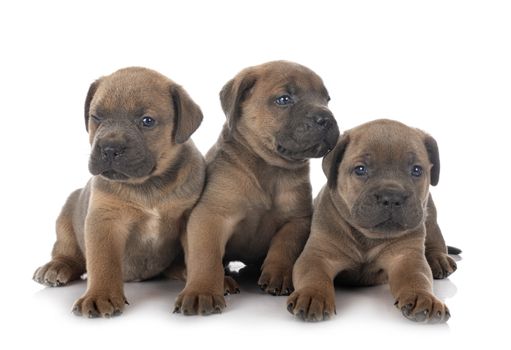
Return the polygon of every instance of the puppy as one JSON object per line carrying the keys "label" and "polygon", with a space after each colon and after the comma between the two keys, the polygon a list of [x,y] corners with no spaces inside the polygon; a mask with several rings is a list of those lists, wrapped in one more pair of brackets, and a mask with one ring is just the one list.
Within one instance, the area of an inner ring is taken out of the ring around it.
{"label": "puppy", "polygon": [[223,261],[238,260],[261,269],[261,274],[258,282],[262,289],[274,295],[286,295],[292,290],[292,266],[303,248],[309,232],[312,209],[312,199],[308,158],[321,157],[334,147],[339,135],[337,124],[328,107],[329,96],[320,77],[306,67],[290,62],[276,61],[244,69],[224,86],[220,94],[222,107],[227,117],[227,121],[217,142],[207,154],[207,177],[205,189],[197,205],[192,211],[184,240],[187,274],[187,284],[176,300],[175,312],[187,314],[209,314],[219,312],[225,307],[223,292]]}
{"label": "puppy", "polygon": [[[440,169],[439,156],[436,140],[421,131],[390,120],[377,120],[360,126],[346,132],[341,138],[334,150],[323,159],[323,169],[329,181],[316,198],[310,237],[294,268],[293,279],[296,290],[288,299],[288,310],[296,316],[309,321],[316,321],[330,318],[335,312],[334,286],[333,281],[336,275],[340,282],[357,285],[374,285],[388,282],[397,306],[407,318],[416,321],[444,322],[450,317],[448,308],[432,294],[432,271],[426,259],[426,250],[440,277],[445,277],[456,269],[456,264],[447,254],[447,249],[436,222],[436,213],[429,189],[430,185],[438,185]],[[427,213],[433,213],[434,217],[429,218],[426,225]]]}
{"label": "puppy", "polygon": [[89,164],[89,169],[93,176],[84,188],[71,193],[56,223],[57,238],[52,254],[52,260],[35,271],[34,281],[50,286],[61,286],[77,279],[87,271],[87,292],[74,304],[73,311],[79,315],[108,317],[122,312],[126,301],[123,290],[123,281],[138,281],[156,276],[168,268],[181,251],[180,239],[188,214],[200,196],[205,178],[205,161],[189,138],[201,123],[203,117],[200,109],[181,87],[157,72],[143,68],[126,68],[99,79],[90,86],[85,103],[85,123],[92,148]]}

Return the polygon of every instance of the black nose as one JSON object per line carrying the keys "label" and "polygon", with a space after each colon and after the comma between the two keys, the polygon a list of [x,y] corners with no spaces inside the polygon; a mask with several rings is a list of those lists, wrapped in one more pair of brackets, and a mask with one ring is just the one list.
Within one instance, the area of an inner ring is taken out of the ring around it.
{"label": "black nose", "polygon": [[375,194],[375,199],[377,204],[382,207],[389,209],[394,209],[400,207],[405,203],[408,196],[401,191],[391,190],[385,190]]}
{"label": "black nose", "polygon": [[313,119],[316,124],[323,128],[329,128],[333,125],[334,119],[332,114],[328,112],[324,111],[323,112],[319,112],[313,115]]}
{"label": "black nose", "polygon": [[121,145],[115,144],[107,144],[109,145],[102,146],[101,149],[101,154],[103,158],[104,159],[111,162],[112,161],[122,156],[126,148],[126,147]]}

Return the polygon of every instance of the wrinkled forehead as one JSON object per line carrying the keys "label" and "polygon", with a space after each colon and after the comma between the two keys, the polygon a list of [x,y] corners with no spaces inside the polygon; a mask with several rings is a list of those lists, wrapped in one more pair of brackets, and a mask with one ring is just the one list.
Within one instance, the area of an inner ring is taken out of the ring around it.
{"label": "wrinkled forehead", "polygon": [[98,87],[91,103],[91,112],[99,114],[108,114],[121,112],[126,113],[134,113],[139,114],[144,112],[139,109],[155,109],[160,111],[171,106],[170,91],[170,85],[168,80],[162,79],[158,76],[146,75],[121,75],[113,75],[103,78]]}
{"label": "wrinkled forehead", "polygon": [[296,64],[286,64],[284,65],[279,65],[263,66],[256,70],[257,80],[259,83],[260,91],[280,91],[295,95],[307,93],[315,93],[328,98],[328,93],[321,78],[315,73],[306,67]]}
{"label": "wrinkled forehead", "polygon": [[352,161],[363,161],[367,163],[383,164],[424,163],[423,165],[429,164],[428,154],[421,134],[417,130],[406,127],[372,127],[367,129],[354,130],[350,134],[350,143],[345,156],[348,159]]}

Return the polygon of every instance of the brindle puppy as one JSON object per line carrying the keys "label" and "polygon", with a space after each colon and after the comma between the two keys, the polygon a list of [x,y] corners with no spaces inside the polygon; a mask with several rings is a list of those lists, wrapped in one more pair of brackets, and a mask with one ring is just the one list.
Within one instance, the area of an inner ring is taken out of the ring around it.
{"label": "brindle puppy", "polygon": [[222,107],[227,117],[227,122],[217,142],[207,155],[207,181],[203,195],[192,212],[184,241],[188,277],[186,286],[177,299],[175,311],[187,314],[208,314],[221,311],[225,306],[223,294],[223,269],[222,260],[239,260],[262,269],[258,284],[269,294],[286,295],[292,290],[291,276],[293,264],[303,248],[309,232],[312,209],[311,187],[309,179],[309,158],[323,156],[334,146],[339,134],[336,122],[328,107],[329,96],[320,77],[306,67],[294,63],[277,61],[245,69],[224,86],[220,94]]}
{"label": "brindle puppy", "polygon": [[[323,161],[323,169],[328,178],[328,182],[316,199],[310,237],[294,268],[293,279],[296,290],[288,299],[288,310],[303,319],[313,321],[327,319],[335,313],[334,285],[333,281],[336,275],[340,282],[358,285],[370,285],[388,282],[397,306],[407,318],[417,321],[446,321],[450,316],[447,307],[432,294],[432,271],[426,259],[426,254],[439,275],[445,276],[454,271],[457,265],[447,254],[447,249],[436,222],[436,214],[429,190],[430,185],[438,185],[440,167],[437,143],[432,137],[419,130],[410,128],[398,122],[386,120],[378,120],[347,131],[342,137],[336,147]],[[435,215],[425,222],[429,212]]]}
{"label": "brindle puppy", "polygon": [[98,80],[91,85],[85,102],[85,124],[89,133],[92,150],[88,167],[93,176],[86,186],[70,195],[57,221],[57,240],[52,251],[52,260],[35,271],[34,281],[51,286],[62,286],[78,278],[86,271],[88,276],[87,292],[75,303],[73,310],[78,315],[107,317],[120,313],[127,302],[123,290],[123,281],[143,280],[157,275],[168,268],[181,251],[180,240],[188,214],[198,199],[203,188],[205,173],[205,161],[189,138],[202,122],[202,112],[181,87],[157,72],[142,68],[126,68]]}

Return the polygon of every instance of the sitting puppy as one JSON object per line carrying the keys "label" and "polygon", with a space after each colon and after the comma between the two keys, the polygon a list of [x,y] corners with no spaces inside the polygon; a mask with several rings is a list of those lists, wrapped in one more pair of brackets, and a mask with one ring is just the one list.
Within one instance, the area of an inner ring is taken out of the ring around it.
{"label": "sitting puppy", "polygon": [[340,282],[358,285],[374,285],[388,282],[397,306],[407,318],[416,321],[446,322],[450,315],[446,306],[432,294],[432,273],[425,254],[437,271],[438,277],[444,277],[455,270],[456,264],[447,254],[447,249],[434,218],[425,219],[434,208],[429,189],[430,184],[437,185],[439,178],[439,155],[436,141],[430,136],[421,131],[391,120],[377,120],[360,126],[348,131],[342,136],[334,150],[323,159],[323,169],[329,181],[316,198],[310,237],[293,270],[293,280],[296,290],[288,299],[288,311],[301,318],[310,321],[325,320],[335,313],[334,285],[333,281],[336,275]]}
{"label": "sitting puppy", "polygon": [[143,68],[126,68],[99,79],[91,85],[85,103],[85,124],[90,136],[92,150],[88,167],[93,176],[84,188],[71,193],[56,223],[57,238],[50,262],[36,270],[33,280],[49,286],[61,286],[77,279],[87,271],[87,291],[75,304],[73,310],[77,315],[108,317],[122,312],[126,300],[123,290],[123,282],[148,279],[163,272],[181,252],[180,237],[191,209],[200,196],[205,179],[205,162],[189,137],[199,126],[203,117],[200,109],[181,87],[157,72]]}
{"label": "sitting puppy", "polygon": [[187,314],[207,314],[220,312],[225,306],[223,261],[238,260],[262,270],[258,283],[262,289],[274,295],[288,294],[292,289],[291,277],[294,263],[303,248],[309,233],[312,213],[312,192],[309,177],[309,158],[322,157],[335,146],[339,133],[336,121],[327,106],[329,97],[320,77],[306,67],[290,62],[276,61],[245,69],[224,86],[220,94],[222,107],[227,117],[227,122],[218,141],[207,154],[207,177],[205,189],[197,205],[192,211],[184,239],[187,270],[187,285],[177,299],[175,311]]}

